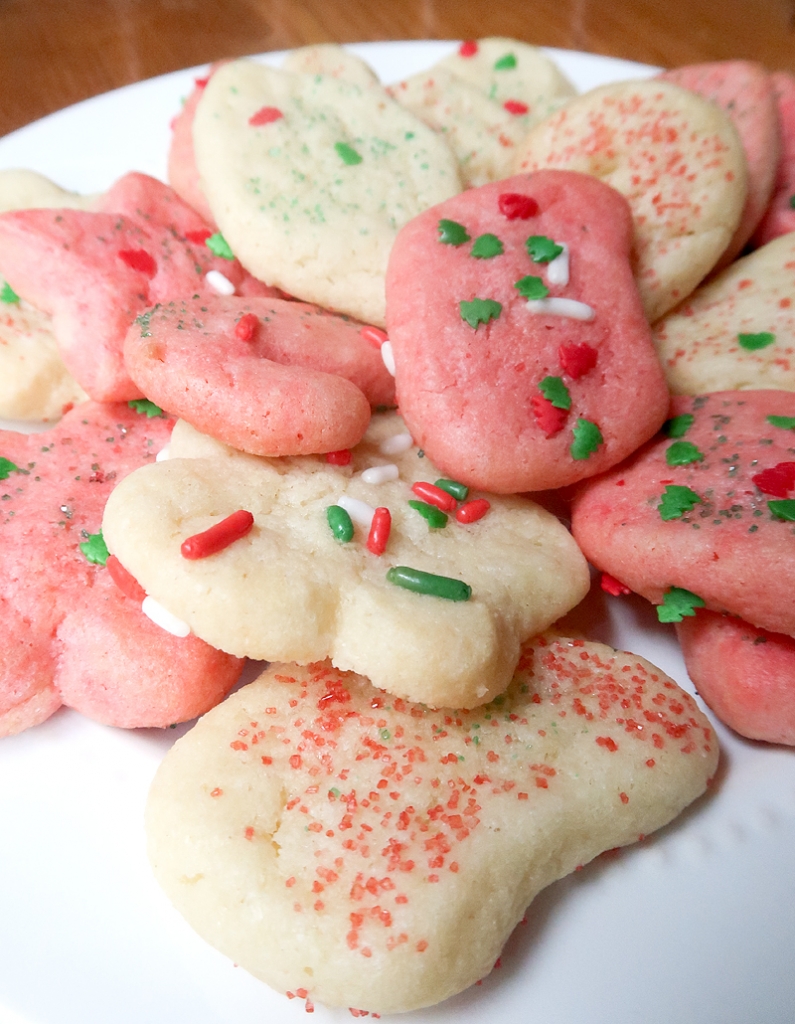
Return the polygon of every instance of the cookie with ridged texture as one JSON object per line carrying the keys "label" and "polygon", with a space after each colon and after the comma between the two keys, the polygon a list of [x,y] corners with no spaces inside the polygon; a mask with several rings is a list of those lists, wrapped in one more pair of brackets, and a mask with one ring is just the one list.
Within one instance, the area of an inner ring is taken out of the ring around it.
{"label": "cookie with ridged texture", "polygon": [[[488,701],[508,686],[523,641],[544,629],[581,600],[588,590],[587,565],[568,531],[555,517],[525,498],[488,496],[456,487],[459,498],[445,492],[447,512],[435,504],[440,496],[419,484],[435,485],[441,475],[413,444],[397,414],[376,415],[363,442],[353,450],[348,465],[335,465],[322,457],[267,460],[238,453],[180,423],[174,431],[169,459],[124,480],[107,503],[102,528],[109,548],[145,589],[209,643],[239,656],[306,663],[329,657],[338,667],[368,674],[374,684],[402,697],[438,706],[473,706]],[[213,526],[239,509],[253,514],[254,528],[242,539],[212,557],[189,561],[180,554],[182,541]],[[373,510],[387,509],[392,525],[380,552],[371,537]],[[347,534],[337,529],[343,509],[354,519]]]}
{"label": "cookie with ridged texture", "polygon": [[596,480],[585,482],[572,504],[572,532],[590,562],[657,605],[660,620],[674,622],[693,615],[698,607],[739,616],[755,626],[795,636],[795,612],[790,597],[795,581],[795,502],[792,498],[795,461],[795,394],[771,390],[717,393],[672,399],[671,418],[663,434],[622,464]]}
{"label": "cookie with ridged texture", "polygon": [[618,192],[589,175],[547,169],[474,188],[418,216],[401,231],[392,253],[387,277],[388,329],[394,356],[400,409],[414,438],[444,472],[473,485],[505,494],[557,488],[599,473],[624,458],[658,430],[667,413],[668,393],[630,265],[632,222],[628,204]]}
{"label": "cookie with ridged texture", "polygon": [[588,173],[613,186],[628,199],[635,223],[634,259],[637,282],[649,321],[654,321],[687,297],[716,264],[737,229],[747,195],[747,174],[742,146],[729,116],[714,103],[672,83],[655,79],[607,84],[578,97],[530,131],[518,154],[515,171],[531,171],[554,167]]}
{"label": "cookie with ridged texture", "polygon": [[151,787],[146,814],[149,854],[156,877],[180,912],[205,939],[276,990],[329,1005],[385,1013],[417,1009],[448,998],[489,974],[507,938],[538,891],[606,850],[632,843],[665,824],[705,790],[717,767],[717,738],[693,699],[646,660],[599,644],[546,636],[525,648],[513,682],[502,698],[474,712],[437,712],[388,697],[359,675],[337,673],[326,664],[309,666],[275,665],[199,722],[167,755]]}
{"label": "cookie with ridged texture", "polygon": [[682,304],[654,325],[653,336],[671,391],[675,394],[697,395],[713,391],[768,388],[795,392],[795,234],[790,233],[775,239],[729,266],[724,271],[701,286]]}
{"label": "cookie with ridged texture", "polygon": [[292,74],[247,61],[236,61],[221,68],[209,81],[197,109],[193,137],[202,186],[218,225],[243,264],[256,276],[297,297],[381,326],[384,322],[384,278],[388,254],[398,229],[422,210],[461,190],[455,158],[444,141],[375,85],[365,87],[330,76]]}

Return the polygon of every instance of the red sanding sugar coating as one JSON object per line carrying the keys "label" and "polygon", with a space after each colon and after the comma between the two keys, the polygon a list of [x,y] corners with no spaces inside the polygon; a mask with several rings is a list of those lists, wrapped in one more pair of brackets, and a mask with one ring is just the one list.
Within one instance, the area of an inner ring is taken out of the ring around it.
{"label": "red sanding sugar coating", "polygon": [[759,247],[779,236],[795,230],[795,208],[791,199],[795,193],[795,76],[784,72],[776,72],[771,77],[775,94],[781,137],[781,154],[777,165],[772,198],[753,238],[754,245]]}
{"label": "red sanding sugar coating", "polygon": [[[216,298],[174,301],[155,308],[129,330],[123,351],[130,375],[149,398],[201,430],[238,449],[257,455],[274,456],[337,452],[357,445],[367,428],[372,406],[394,403],[394,383],[377,350],[361,335],[360,324],[309,304],[270,298]],[[242,338],[239,325],[252,316],[257,323]]]}
{"label": "red sanding sugar coating", "polygon": [[0,430],[0,470],[8,475],[0,481],[0,548],[3,558],[0,598],[5,634],[0,655],[0,735],[12,734],[46,719],[64,702],[103,723],[124,726],[166,726],[204,712],[220,700],[238,678],[241,661],[216,651],[193,636],[181,640],[163,631],[142,614],[139,601],[126,597],[104,565],[90,562],[79,546],[99,533],[105,501],[114,485],[132,470],[150,461],[168,441],[174,421],[140,414],[123,405],[101,405],[89,402],[67,413],[54,430],[26,435]]}
{"label": "red sanding sugar coating", "polygon": [[674,436],[660,436],[624,464],[583,485],[572,504],[572,531],[589,561],[657,605],[668,588],[679,587],[698,595],[713,612],[728,612],[775,633],[795,634],[795,523],[786,519],[789,499],[773,499],[756,485],[754,477],[794,458],[795,452],[795,394],[767,390],[717,393],[704,396],[673,398],[671,411]]}
{"label": "red sanding sugar coating", "polygon": [[795,640],[788,636],[755,628],[741,619],[699,609],[694,617],[684,619],[676,628],[688,672],[700,695],[723,722],[742,735],[752,739],[795,746]]}
{"label": "red sanding sugar coating", "polygon": [[[653,435],[664,419],[669,397],[629,263],[633,224],[625,198],[591,176],[566,171],[546,170],[471,189],[416,217],[399,232],[387,271],[387,326],[394,353],[399,407],[413,438],[444,473],[472,486],[501,494],[560,487],[608,469]],[[533,258],[527,240],[538,236],[568,249],[569,279],[564,285],[553,282],[547,260]],[[594,310],[590,321],[530,309],[526,296],[537,297],[540,284],[552,299],[574,300]],[[537,208],[533,216],[514,216],[521,195],[532,199]],[[546,378],[555,378],[555,395],[546,390]],[[559,398],[567,390],[570,404]]]}

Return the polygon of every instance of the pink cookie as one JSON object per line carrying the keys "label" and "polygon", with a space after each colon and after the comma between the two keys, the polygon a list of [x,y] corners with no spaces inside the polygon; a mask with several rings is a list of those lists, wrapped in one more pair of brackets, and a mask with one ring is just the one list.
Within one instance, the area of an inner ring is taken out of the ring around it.
{"label": "pink cookie", "polygon": [[781,139],[781,154],[777,165],[773,193],[768,207],[753,237],[753,243],[760,247],[780,235],[795,231],[795,208],[792,203],[795,192],[795,76],[784,72],[776,72],[771,77],[776,97]]}
{"label": "pink cookie", "polygon": [[240,450],[267,456],[315,454],[349,448],[360,441],[370,421],[370,406],[394,404],[394,385],[378,350],[361,336],[361,325],[311,305],[276,299],[219,299],[170,302],[145,313],[127,334],[124,352],[129,374],[151,399],[200,430]]}
{"label": "pink cookie", "polygon": [[190,206],[200,214],[207,224],[214,224],[214,219],[208,203],[201,187],[193,143],[193,123],[196,109],[209,79],[214,71],[221,64],[215,64],[208,72],[206,77],[195,79],[195,85],[178,114],[172,120],[172,134],[168,157],[168,181],[176,193]]}
{"label": "pink cookie", "polygon": [[53,430],[40,434],[24,435],[9,431],[0,431],[0,532],[4,568],[0,589],[5,636],[0,657],[0,735],[12,734],[44,720],[64,703],[103,723],[125,727],[162,726],[197,716],[216,704],[236,681],[242,663],[191,636],[179,639],[152,622],[141,612],[141,601],[125,596],[101,562],[107,555],[99,532],[105,501],[116,482],[136,468],[151,461],[168,440],[173,422],[159,417],[149,419],[125,406],[86,403],[68,413]]}
{"label": "pink cookie", "polygon": [[719,270],[726,266],[740,253],[758,225],[771,199],[780,149],[778,117],[773,81],[767,71],[759,64],[742,59],[684,66],[664,72],[661,77],[714,101],[730,116],[742,144],[748,171],[748,191],[740,221],[730,242],[714,269]]}
{"label": "pink cookie", "polygon": [[132,321],[150,305],[177,297],[217,295],[217,274],[236,290],[248,294],[273,294],[273,290],[250,277],[237,261],[214,255],[206,244],[213,232],[169,187],[144,175],[132,173],[119,180],[93,211],[42,209],[10,212],[0,216],[0,273],[20,296],[53,316],[53,330],[68,369],[93,399],[101,401],[126,400],[142,396],[124,368],[122,353],[123,339]]}
{"label": "pink cookie", "polygon": [[501,493],[557,488],[604,471],[652,436],[664,419],[669,397],[629,262],[633,225],[627,202],[619,193],[591,176],[567,171],[545,170],[473,188],[421,214],[400,230],[387,271],[387,323],[395,361],[399,408],[415,440],[445,473],[473,486]]}
{"label": "pink cookie", "polygon": [[678,621],[701,606],[740,617],[763,629],[795,635],[795,607],[791,598],[795,584],[795,502],[789,497],[795,490],[795,393],[776,391],[727,391],[704,396],[674,398],[667,432],[619,467],[583,486],[572,504],[572,530],[586,557],[599,568],[661,607],[657,612],[662,621]]}
{"label": "pink cookie", "polygon": [[795,746],[795,640],[788,636],[755,628],[742,620],[700,609],[695,616],[684,619],[676,626],[689,674],[702,698],[722,721],[741,735],[752,739]]}

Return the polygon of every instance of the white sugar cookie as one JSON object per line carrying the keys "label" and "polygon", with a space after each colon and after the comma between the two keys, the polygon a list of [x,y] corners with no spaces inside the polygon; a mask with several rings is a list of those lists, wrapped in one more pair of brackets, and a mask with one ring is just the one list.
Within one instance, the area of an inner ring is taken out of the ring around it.
{"label": "white sugar cookie", "polygon": [[0,170],[0,213],[15,210],[35,208],[59,208],[90,209],[96,200],[96,196],[86,196],[63,189],[45,176],[28,169]]}
{"label": "white sugar cookie", "polygon": [[329,76],[342,79],[365,88],[371,85],[379,85],[379,80],[377,75],[368,63],[338,44],[328,43],[312,45],[295,49],[288,52],[281,67],[286,72]]}
{"label": "white sugar cookie", "polygon": [[[213,646],[241,656],[306,663],[330,657],[336,666],[369,675],[374,684],[402,697],[438,706],[473,706],[491,699],[507,687],[518,658],[520,643],[544,629],[583,598],[589,585],[587,565],[567,530],[553,516],[524,497],[488,497],[490,509],[478,522],[460,523],[452,510],[445,524],[431,522],[408,502],[423,500],[411,487],[417,481],[435,482],[440,474],[413,446],[396,414],[378,416],[347,466],[334,466],[322,457],[270,459],[241,455],[179,423],[172,438],[169,459],[122,482],[107,504],[102,531],[109,549],[148,592]],[[193,562],[180,555],[182,542],[238,510],[251,512],[255,525],[246,537],[214,556]],[[368,526],[357,524],[352,541],[338,540],[327,519],[329,506],[347,503],[358,523],[363,510],[388,507],[392,521],[386,550],[379,556],[367,548]],[[472,588],[453,599],[414,592],[391,581],[387,574],[398,566],[444,578],[453,589]],[[388,479],[372,482],[364,470],[386,466]]]}
{"label": "white sugar cookie", "polygon": [[701,287],[684,303],[654,325],[654,340],[670,389],[674,394],[695,395],[727,390],[754,389],[795,390],[795,233],[782,236],[734,263]]}
{"label": "white sugar cookie", "polygon": [[530,132],[520,149],[515,171],[531,171],[550,166],[592,174],[619,190],[629,201],[635,221],[636,278],[647,315],[652,322],[686,298],[709,272],[728,245],[742,214],[747,186],[745,159],[739,138],[727,114],[714,103],[667,81],[655,79],[605,85],[575,99]]}
{"label": "white sugar cookie", "polygon": [[718,746],[713,731],[692,698],[646,660],[581,640],[541,637],[525,654],[507,694],[476,712],[436,712],[386,696],[359,675],[337,673],[327,665],[276,665],[203,718],[165,757],[151,788],[146,815],[150,859],[157,879],[192,927],[227,956],[283,993],[335,1006],[385,1013],[407,1011],[440,1002],[488,974],[509,935],[538,891],[608,849],[628,844],[664,825],[705,790],[718,762]]}
{"label": "white sugar cookie", "polygon": [[224,65],[211,78],[197,107],[193,136],[201,183],[218,226],[238,257],[254,275],[297,297],[378,325],[384,325],[384,275],[389,251],[397,230],[419,211],[460,191],[461,186],[454,157],[445,141],[374,85],[366,88],[335,78],[316,75],[293,75],[244,60]]}

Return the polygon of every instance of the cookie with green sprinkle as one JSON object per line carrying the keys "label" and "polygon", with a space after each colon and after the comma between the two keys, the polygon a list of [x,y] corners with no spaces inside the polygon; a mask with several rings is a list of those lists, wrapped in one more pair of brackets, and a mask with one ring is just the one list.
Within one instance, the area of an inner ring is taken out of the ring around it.
{"label": "cookie with green sprinkle", "polygon": [[398,229],[416,214],[462,189],[455,160],[444,139],[399,105],[377,84],[365,86],[328,75],[290,73],[248,61],[237,61],[221,67],[209,81],[198,104],[192,132],[202,186],[217,224],[240,260],[255,276],[273,283],[291,295],[383,327],[384,319],[384,277],[388,255]]}
{"label": "cookie with green sprinkle", "polygon": [[[305,663],[330,658],[338,667],[366,673],[374,684],[398,696],[438,706],[475,706],[493,698],[508,685],[524,640],[545,628],[581,600],[588,588],[587,566],[567,530],[549,513],[525,499],[459,492],[461,499],[434,483],[443,478],[426,455],[421,457],[397,414],[376,414],[363,441],[352,450],[345,464],[319,456],[270,459],[241,454],[178,422],[169,450],[171,457],[125,479],[107,503],[102,529],[109,549],[145,589],[207,642],[240,656]],[[223,508],[248,509],[256,522],[245,540],[212,558],[191,562],[181,556],[181,540],[209,528]],[[388,511],[389,527],[382,526],[383,511]]]}
{"label": "cookie with green sprinkle", "polygon": [[684,624],[700,615],[699,609],[736,616],[758,628],[795,637],[795,611],[790,596],[795,585],[795,393],[771,390],[749,390],[674,397],[667,429],[647,446],[600,478],[583,484],[573,502],[571,530],[590,562],[658,606],[659,620]]}

